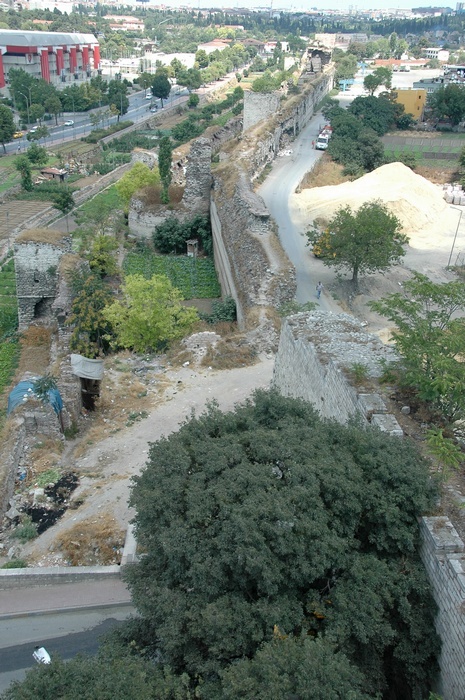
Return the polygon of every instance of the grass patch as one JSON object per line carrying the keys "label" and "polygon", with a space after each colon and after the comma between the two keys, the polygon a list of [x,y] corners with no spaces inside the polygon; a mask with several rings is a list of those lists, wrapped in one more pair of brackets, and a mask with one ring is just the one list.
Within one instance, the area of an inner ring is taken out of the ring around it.
{"label": "grass patch", "polygon": [[125,534],[113,516],[108,513],[103,513],[89,521],[78,523],[57,538],[56,544],[71,566],[113,565],[120,563]]}
{"label": "grass patch", "polygon": [[143,253],[132,252],[127,255],[123,264],[123,269],[126,275],[135,274],[141,274],[149,280],[154,274],[167,276],[173,285],[181,291],[185,299],[202,298],[216,298],[221,296],[221,291],[212,258],[196,258],[184,256],[168,256],[157,255],[148,250]]}
{"label": "grass patch", "polygon": [[101,192],[94,197],[86,202],[76,210],[78,216],[82,215],[90,219],[95,218],[98,220],[100,212],[104,209],[118,210],[123,208],[115,185],[112,185]]}
{"label": "grass patch", "polygon": [[27,568],[28,565],[26,560],[20,559],[13,559],[3,564],[0,568],[3,569],[10,569],[23,568]]}

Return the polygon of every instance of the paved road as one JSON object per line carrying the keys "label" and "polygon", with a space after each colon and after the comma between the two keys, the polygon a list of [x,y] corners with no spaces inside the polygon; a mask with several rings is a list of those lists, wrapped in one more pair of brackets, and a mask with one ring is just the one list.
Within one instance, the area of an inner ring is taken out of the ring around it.
{"label": "paved road", "polygon": [[[92,127],[90,122],[89,113],[66,113],[60,118],[58,127],[52,122],[45,122],[51,134],[45,141],[41,140],[39,144],[48,147],[72,140],[79,139],[83,136],[90,133]],[[146,100],[144,91],[129,95],[129,106],[128,111],[121,119],[130,120],[136,123],[147,119],[150,115],[150,106],[155,103],[160,108],[160,100]],[[164,103],[166,110],[186,100],[188,91],[175,86],[172,90],[168,99]],[[13,154],[26,151],[30,143],[24,133],[23,138],[15,140],[5,146],[8,154]],[[117,122],[117,116],[105,120],[101,125],[106,127]],[[69,126],[63,125],[66,120],[73,120],[75,125]]]}
{"label": "paved road", "polygon": [[4,691],[13,680],[22,680],[26,672],[33,666],[32,651],[36,645],[43,645],[51,655],[58,654],[64,659],[69,659],[80,653],[95,654],[98,648],[99,638],[135,612],[131,605],[122,605],[110,608],[106,607],[87,610],[15,618],[2,621],[0,627],[0,693]]}
{"label": "paved road", "polygon": [[[306,236],[301,235],[292,218],[292,212],[289,207],[289,196],[293,194],[306,173],[312,169],[324,152],[312,149],[312,141],[316,140],[321,127],[326,122],[319,111],[310,121],[291,146],[292,152],[291,156],[279,157],[275,160],[270,174],[260,188],[259,191],[277,225],[281,242],[295,268],[297,285],[296,300],[300,303],[316,300],[315,288],[320,276],[321,262],[315,260],[307,243]],[[364,94],[361,74],[356,77],[356,83],[347,93],[340,93],[337,97],[341,106],[346,108],[357,95]],[[338,311],[337,307],[328,295],[323,294],[319,303],[322,309]]]}
{"label": "paved road", "polygon": [[[279,157],[275,160],[271,173],[261,187],[259,191],[278,227],[281,242],[296,270],[297,287],[296,300],[300,303],[315,301],[315,287],[318,280],[314,278],[310,270],[311,256],[310,248],[306,245],[307,239],[299,233],[292,219],[292,214],[289,208],[289,198],[294,192],[306,173],[312,168],[324,152],[312,149],[312,141],[316,140],[320,125],[325,123],[321,113],[317,113],[291,146],[293,153],[289,156]],[[321,304],[325,309],[325,302],[322,296]]]}

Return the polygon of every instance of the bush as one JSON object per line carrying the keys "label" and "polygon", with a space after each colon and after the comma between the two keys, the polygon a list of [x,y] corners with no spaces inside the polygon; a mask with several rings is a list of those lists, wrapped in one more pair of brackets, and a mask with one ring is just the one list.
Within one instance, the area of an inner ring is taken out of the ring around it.
{"label": "bush", "polygon": [[11,536],[19,540],[23,543],[28,541],[37,537],[37,526],[34,524],[29,516],[24,516],[21,525],[19,526],[13,531]]}
{"label": "bush", "polygon": [[133,125],[133,121],[124,121],[112,125],[106,129],[102,128],[94,130],[87,136],[81,138],[81,141],[92,144],[96,143],[103,138],[117,132],[125,129]]}
{"label": "bush", "polygon": [[208,217],[197,215],[191,219],[183,222],[172,216],[154,229],[153,240],[154,245],[160,253],[167,254],[173,253],[178,254],[186,252],[186,241],[195,238],[199,238],[203,251],[210,256],[212,252],[211,229]]}
{"label": "bush", "polygon": [[137,148],[149,149],[153,148],[156,143],[156,140],[138,132],[133,132],[112,140],[110,144],[103,144],[103,151],[108,150],[115,151],[119,153],[128,153]]}
{"label": "bush", "polygon": [[0,568],[2,569],[6,569],[25,568],[28,566],[26,561],[22,559],[13,559],[3,564]]}
{"label": "bush", "polygon": [[212,302],[212,314],[199,313],[200,318],[208,323],[212,324],[224,322],[235,322],[237,318],[236,303],[232,297],[224,297],[226,299]]}

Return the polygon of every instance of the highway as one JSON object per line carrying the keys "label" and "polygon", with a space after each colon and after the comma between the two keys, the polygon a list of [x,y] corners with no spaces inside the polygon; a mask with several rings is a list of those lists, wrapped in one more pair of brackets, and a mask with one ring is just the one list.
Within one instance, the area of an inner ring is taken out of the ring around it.
{"label": "highway", "polygon": [[[107,105],[87,112],[65,113],[59,117],[58,125],[54,125],[56,120],[44,122],[51,134],[45,139],[41,139],[38,143],[48,148],[54,145],[77,139],[89,134],[92,128],[89,113],[108,109]],[[130,120],[136,123],[147,119],[150,115],[150,106],[155,103],[161,111],[161,104],[159,99],[146,100],[144,90],[128,96],[129,102],[128,112],[122,116],[121,120]],[[187,89],[174,86],[168,99],[164,101],[164,109],[169,109],[173,106],[186,100],[188,93]],[[31,142],[27,140],[27,132],[24,132],[23,137],[6,144],[7,154],[19,154],[26,151]],[[117,122],[117,115],[104,120],[99,126],[106,127]],[[65,126],[65,122],[70,120],[75,122],[72,126]]]}

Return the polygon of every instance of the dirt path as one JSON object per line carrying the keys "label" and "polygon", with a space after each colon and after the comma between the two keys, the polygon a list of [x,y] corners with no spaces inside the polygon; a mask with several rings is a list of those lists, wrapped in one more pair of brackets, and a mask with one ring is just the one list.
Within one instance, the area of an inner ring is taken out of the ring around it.
{"label": "dirt path", "polygon": [[229,410],[249,396],[258,387],[269,387],[271,381],[274,359],[268,356],[252,367],[224,371],[194,370],[189,366],[176,371],[163,372],[163,381],[169,380],[169,384],[164,393],[163,402],[149,413],[147,418],[92,446],[79,459],[68,462],[68,466],[82,475],[80,485],[73,495],[74,499],[83,497],[85,502],[76,510],[69,509],[57,525],[51,528],[21,550],[21,555],[41,566],[57,565],[63,562],[61,553],[56,551],[55,540],[78,523],[85,521],[93,521],[97,527],[104,514],[110,514],[115,517],[121,528],[125,529],[132,515],[127,506],[131,477],[139,473],[146,463],[150,443],[177,430],[182,422],[189,418],[192,412],[201,413],[208,403],[215,399],[223,410]]}

